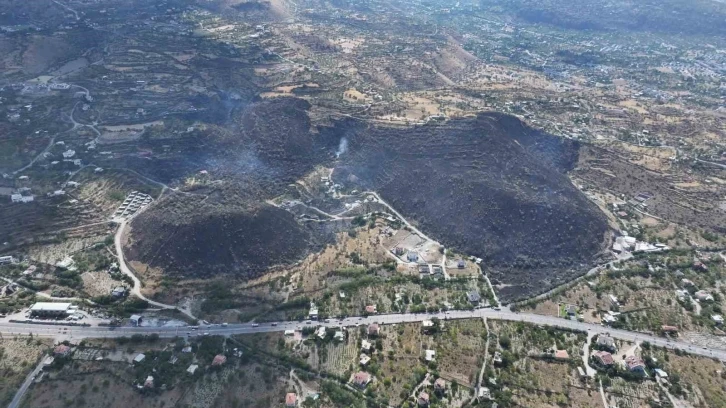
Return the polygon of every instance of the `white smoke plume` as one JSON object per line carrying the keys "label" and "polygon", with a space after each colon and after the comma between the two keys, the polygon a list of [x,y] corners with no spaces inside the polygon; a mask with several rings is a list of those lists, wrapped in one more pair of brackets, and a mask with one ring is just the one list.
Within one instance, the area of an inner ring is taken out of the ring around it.
{"label": "white smoke plume", "polygon": [[348,141],[346,137],[342,137],[340,141],[338,149],[336,152],[336,157],[340,157],[343,154],[347,152],[348,148]]}

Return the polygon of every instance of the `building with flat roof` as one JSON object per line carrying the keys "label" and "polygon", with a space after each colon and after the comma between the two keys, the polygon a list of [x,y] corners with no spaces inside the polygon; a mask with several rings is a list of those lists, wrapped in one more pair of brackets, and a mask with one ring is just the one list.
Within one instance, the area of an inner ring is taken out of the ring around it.
{"label": "building with flat roof", "polygon": [[31,306],[30,311],[31,316],[44,317],[62,317],[66,316],[70,313],[72,304],[70,303],[38,302]]}

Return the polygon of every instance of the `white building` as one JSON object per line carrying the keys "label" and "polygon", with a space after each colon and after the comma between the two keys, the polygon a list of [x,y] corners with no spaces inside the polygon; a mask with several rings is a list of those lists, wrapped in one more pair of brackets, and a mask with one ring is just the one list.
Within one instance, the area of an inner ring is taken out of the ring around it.
{"label": "white building", "polygon": [[21,194],[17,194],[17,193],[11,195],[11,202],[16,203],[26,203],[34,201],[34,196],[30,195],[31,196],[24,196]]}
{"label": "white building", "polygon": [[712,320],[718,325],[722,325],[724,323],[724,319],[722,315],[715,314],[717,315],[711,315]]}
{"label": "white building", "polygon": [[70,149],[62,153],[62,156],[67,159],[68,159],[72,158],[75,154],[76,153],[74,150]]}

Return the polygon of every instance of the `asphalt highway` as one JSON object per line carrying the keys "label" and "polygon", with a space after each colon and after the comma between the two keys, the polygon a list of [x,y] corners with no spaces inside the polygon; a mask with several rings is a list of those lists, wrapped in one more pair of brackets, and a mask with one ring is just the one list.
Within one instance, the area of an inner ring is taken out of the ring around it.
{"label": "asphalt highway", "polygon": [[453,311],[437,313],[427,313],[387,314],[364,317],[351,317],[343,319],[331,319],[327,322],[321,321],[286,322],[251,324],[210,325],[166,327],[117,327],[95,326],[87,327],[13,323],[0,323],[0,332],[3,336],[14,335],[29,335],[77,340],[85,338],[111,338],[129,336],[136,334],[157,334],[164,339],[179,336],[228,335],[286,331],[307,327],[325,326],[331,328],[352,327],[374,323],[389,324],[416,322],[436,318],[441,320],[483,318],[525,322],[539,325],[586,331],[598,334],[608,334],[612,337],[631,342],[647,341],[656,346],[682,350],[691,354],[715,358],[726,362],[726,349],[699,347],[684,341],[605,327],[599,325],[568,320],[556,317],[522,313],[515,313],[507,310],[477,309],[470,311]]}

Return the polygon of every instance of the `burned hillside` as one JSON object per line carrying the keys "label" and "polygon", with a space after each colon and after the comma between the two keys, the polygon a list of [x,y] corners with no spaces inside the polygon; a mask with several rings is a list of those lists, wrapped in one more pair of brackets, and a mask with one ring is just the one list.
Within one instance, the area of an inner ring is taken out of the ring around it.
{"label": "burned hillside", "polygon": [[217,190],[205,195],[171,195],[161,200],[155,207],[135,218],[132,223],[131,238],[127,251],[129,259],[161,269],[169,276],[196,278],[205,278],[219,274],[233,274],[243,278],[255,278],[272,266],[296,261],[315,248],[320,236],[296,222],[291,213],[266,204],[254,204],[228,190],[221,191]]}
{"label": "burned hillside", "polygon": [[288,212],[256,204],[279,194],[318,165],[335,166],[334,179],[349,188],[376,190],[395,208],[449,247],[484,258],[495,279],[505,285],[503,296],[513,298],[552,286],[578,273],[601,252],[607,227],[603,214],[572,185],[566,174],[577,163],[579,144],[526,127],[514,117],[495,114],[407,128],[373,126],[363,121],[348,118],[318,129],[311,125],[308,102],[293,98],[280,98],[251,104],[235,115],[235,128],[208,140],[218,156],[208,159],[209,169],[240,193],[218,190],[199,196],[169,197],[133,222],[131,257],[169,272],[205,276],[234,270],[246,276],[255,276],[271,265],[297,260],[320,241]]}
{"label": "burned hillside", "polygon": [[493,269],[493,276],[508,287],[502,293],[507,299],[541,290],[577,273],[602,250],[607,229],[605,216],[571,184],[565,173],[573,167],[577,159],[578,144],[530,129],[512,117],[495,114],[483,114],[474,119],[453,120],[444,125],[429,125],[403,129],[351,126],[346,133],[350,149],[334,174],[337,182],[377,191],[405,216],[420,223],[421,227],[446,245],[485,259],[486,265]]}

